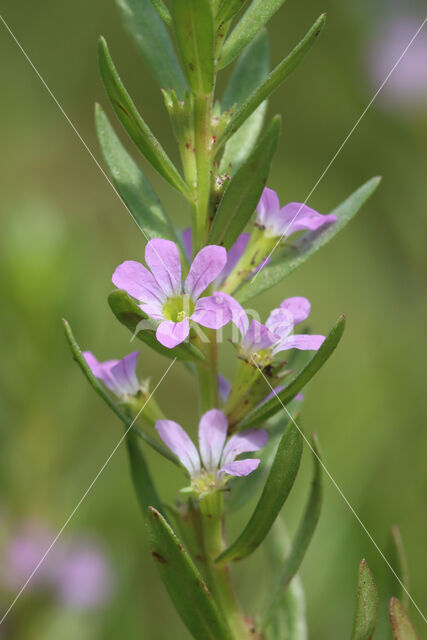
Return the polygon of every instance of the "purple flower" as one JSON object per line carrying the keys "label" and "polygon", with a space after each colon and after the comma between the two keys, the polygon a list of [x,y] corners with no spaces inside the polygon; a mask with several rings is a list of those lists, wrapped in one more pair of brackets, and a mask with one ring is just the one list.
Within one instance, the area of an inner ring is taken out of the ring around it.
{"label": "purple flower", "polygon": [[267,237],[287,237],[299,231],[307,230],[314,231],[326,224],[330,224],[336,222],[337,218],[334,214],[324,215],[320,214],[306,205],[299,203],[289,203],[281,208],[277,192],[265,187],[257,208],[257,213],[256,224],[263,229]]}
{"label": "purple flower", "polygon": [[228,427],[228,422],[224,413],[217,409],[212,409],[203,415],[199,424],[199,452],[187,434],[179,424],[170,420],[157,420],[156,428],[161,438],[166,445],[179,459],[190,475],[193,490],[201,496],[213,489],[221,488],[227,480],[227,476],[246,476],[255,470],[260,463],[260,459],[252,459],[236,460],[236,457],[243,453],[256,451],[264,446],[268,439],[268,435],[264,430],[256,429],[248,429],[234,435],[226,442]]}
{"label": "purple flower", "polygon": [[302,350],[318,350],[324,340],[324,335],[293,334],[294,327],[305,320],[309,315],[311,308],[310,302],[305,297],[293,297],[285,299],[278,308],[273,310],[264,325],[254,319],[250,322],[245,310],[234,298],[228,295],[230,307],[232,311],[232,320],[241,333],[240,352],[247,357],[256,357],[261,360],[271,360],[277,353],[294,348]]}
{"label": "purple flower", "polygon": [[229,395],[231,390],[231,385],[229,381],[223,376],[220,373],[218,376],[218,394],[220,399],[222,403],[225,403],[228,398]]}
{"label": "purple flower", "polygon": [[[412,107],[427,103],[427,76],[425,70],[427,55],[427,32],[421,30],[387,81],[379,97],[390,106],[399,107]],[[396,15],[382,21],[375,30],[371,45],[368,52],[367,64],[374,88],[377,89],[384,81],[411,41],[421,25],[422,18],[409,13],[405,15]]]}
{"label": "purple flower", "polygon": [[134,352],[126,356],[120,360],[112,360],[101,362],[97,360],[91,351],[84,351],[83,355],[93,375],[104,383],[106,387],[114,393],[119,398],[123,399],[137,394],[141,387],[136,375],[136,368],[139,352]]}
{"label": "purple flower", "polygon": [[156,334],[158,341],[167,348],[172,348],[183,342],[188,337],[190,330],[190,320],[210,329],[219,329],[230,321],[231,313],[226,299],[218,291],[210,296],[200,297],[221,272],[226,264],[226,251],[223,247],[211,245],[205,247],[195,256],[183,286],[181,278],[181,264],[178,249],[175,243],[164,239],[153,239],[146,244],[145,259],[150,271],[141,264],[134,261],[127,261],[118,266],[113,275],[113,283],[141,302],[140,308],[149,316],[159,322]]}

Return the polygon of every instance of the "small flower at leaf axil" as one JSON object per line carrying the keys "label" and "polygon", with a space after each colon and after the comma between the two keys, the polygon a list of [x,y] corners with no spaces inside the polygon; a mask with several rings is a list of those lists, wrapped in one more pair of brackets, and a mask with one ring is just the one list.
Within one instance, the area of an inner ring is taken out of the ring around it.
{"label": "small flower at leaf axil", "polygon": [[126,401],[129,397],[137,395],[140,391],[147,392],[147,384],[143,385],[138,380],[136,373],[137,360],[139,353],[138,351],[132,353],[119,360],[111,360],[99,362],[92,352],[86,350],[83,355],[93,375],[104,383],[104,385],[120,399]]}

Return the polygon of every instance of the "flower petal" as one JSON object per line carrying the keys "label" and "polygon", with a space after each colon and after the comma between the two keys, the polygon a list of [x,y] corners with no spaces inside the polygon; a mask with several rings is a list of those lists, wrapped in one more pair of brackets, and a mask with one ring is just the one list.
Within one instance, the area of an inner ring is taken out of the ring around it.
{"label": "flower petal", "polygon": [[178,249],[175,243],[169,240],[159,238],[155,238],[148,242],[145,249],[145,260],[159,286],[167,297],[181,294],[181,263]]}
{"label": "flower petal", "polygon": [[181,232],[181,235],[182,241],[186,255],[191,263],[193,247],[192,242],[192,228],[188,227]]}
{"label": "flower petal", "polygon": [[234,461],[237,456],[243,453],[256,451],[261,448],[264,447],[268,440],[268,435],[266,431],[261,429],[247,429],[232,436],[225,446],[221,461],[222,466]]}
{"label": "flower petal", "polygon": [[233,270],[239,261],[245,250],[247,246],[250,237],[250,233],[244,233],[239,235],[238,239],[236,241],[232,246],[227,253],[227,261],[225,266],[218,277],[216,285],[217,286],[224,281]]}
{"label": "flower petal", "polygon": [[277,343],[278,339],[277,335],[273,334],[268,327],[253,319],[248,329],[241,342],[241,346],[245,353],[251,353],[267,349]]}
{"label": "flower petal", "polygon": [[137,351],[126,356],[118,362],[109,370],[118,391],[117,395],[134,395],[138,392],[140,385],[136,375],[136,368],[139,352]]}
{"label": "flower petal", "polygon": [[294,325],[294,318],[292,314],[289,310],[280,308],[275,308],[270,314],[266,322],[266,327],[273,333],[278,336],[282,339],[289,335],[293,331]]}
{"label": "flower petal", "polygon": [[208,245],[199,251],[195,257],[192,264],[188,275],[185,282],[185,292],[189,294],[195,302],[204,290],[211,284],[224,268],[227,260],[227,255],[224,247],[213,245]]}
{"label": "flower petal", "polygon": [[156,333],[157,340],[164,346],[168,348],[173,348],[184,341],[189,336],[189,319],[185,317],[185,319],[177,323],[167,320],[163,321],[158,327]]}
{"label": "flower petal", "polygon": [[220,292],[221,297],[225,298],[228,304],[228,306],[231,312],[231,319],[234,325],[238,328],[240,332],[242,337],[245,335],[249,327],[249,320],[247,315],[244,309],[236,299],[232,296],[223,292]]}
{"label": "flower petal", "polygon": [[279,211],[280,207],[280,202],[277,193],[273,190],[266,187],[264,189],[259,202],[256,209],[257,213],[257,221],[260,225],[267,226],[269,225],[269,217]]}
{"label": "flower petal", "polygon": [[314,231],[326,224],[331,224],[336,222],[337,218],[334,214],[323,215],[304,204],[292,202],[284,206],[281,210],[282,235],[290,236],[292,234],[299,231],[306,230]]}
{"label": "flower petal", "polygon": [[151,273],[141,263],[134,261],[125,261],[117,267],[112,277],[112,282],[117,288],[125,290],[129,295],[145,303],[156,301],[163,301],[165,297],[157,282]]}
{"label": "flower petal", "polygon": [[256,470],[260,463],[260,460],[252,458],[253,459],[248,459],[230,462],[222,466],[219,472],[221,473],[225,473],[232,476],[239,477],[247,476],[251,473]]}
{"label": "flower petal", "polygon": [[319,349],[326,337],[319,335],[299,334],[289,336],[277,344],[274,348],[274,353],[276,353],[295,348],[301,350],[311,350],[315,351]]}
{"label": "flower petal", "polygon": [[176,422],[169,420],[157,420],[155,427],[158,432],[160,437],[164,443],[178,458],[191,475],[197,474],[201,470],[200,457],[194,444],[182,427]]}
{"label": "flower petal", "polygon": [[298,324],[306,320],[310,313],[311,309],[311,305],[308,299],[304,297],[295,296],[286,299],[280,304],[280,308],[289,311],[293,317],[294,325]]}
{"label": "flower petal", "polygon": [[229,381],[223,376],[220,373],[218,376],[218,394],[222,402],[225,403],[231,391],[231,385]]}
{"label": "flower petal", "polygon": [[95,377],[103,382],[107,388],[116,393],[116,386],[113,378],[111,374],[111,369],[120,361],[116,360],[112,360],[101,362],[98,361],[92,352],[86,351],[82,353],[92,373]]}
{"label": "flower petal", "polygon": [[221,455],[227,435],[228,425],[227,418],[223,412],[217,409],[211,409],[203,415],[199,423],[199,448],[202,461],[204,466],[207,471],[211,471],[215,469],[219,466]]}
{"label": "flower petal", "polygon": [[213,329],[219,329],[232,320],[232,312],[229,306],[228,299],[221,292],[215,292],[214,295],[201,298],[197,301],[195,309],[191,317],[192,320],[205,327]]}

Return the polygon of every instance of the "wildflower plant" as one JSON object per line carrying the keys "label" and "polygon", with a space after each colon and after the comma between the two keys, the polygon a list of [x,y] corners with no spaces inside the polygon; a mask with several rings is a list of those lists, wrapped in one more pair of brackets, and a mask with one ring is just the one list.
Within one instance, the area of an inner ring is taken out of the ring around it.
{"label": "wildflower plant", "polygon": [[[141,381],[136,374],[137,351],[118,361],[99,362],[92,353],[81,351],[67,322],[64,327],[74,355],[95,390],[124,423],[132,477],[146,524],[152,554],[171,599],[192,636],[198,640],[224,640],[306,638],[304,597],[297,574],[319,517],[322,497],[320,452],[315,435],[309,442],[314,455],[314,476],[307,507],[294,539],[285,548],[279,517],[298,472],[305,438],[293,415],[303,389],[333,353],[343,334],[345,317],[339,317],[326,336],[309,334],[303,324],[310,314],[310,302],[302,296],[290,297],[283,280],[345,227],[377,187],[379,178],[370,179],[329,214],[319,213],[305,204],[292,202],[281,207],[278,195],[266,185],[281,131],[280,115],[265,122],[268,98],[282,84],[313,46],[325,25],[325,15],[321,15],[294,49],[270,71],[268,36],[264,26],[281,6],[284,0],[172,0],[169,7],[161,0],[117,0],[126,27],[159,84],[179,152],[182,167],[176,167],[139,111],[121,79],[104,37],[99,40],[99,68],[111,106],[135,148],[129,154],[102,107],[96,106],[96,127],[102,154],[112,180],[141,233],[141,260],[127,260],[115,269],[109,304],[118,321],[150,348],[188,370],[199,393],[199,410],[192,422],[199,423],[198,448],[186,428],[177,423],[173,404],[161,408],[153,398],[148,380]],[[257,611],[244,612],[237,596],[230,565],[251,555],[261,545],[271,548],[271,585],[256,584],[262,603]],[[158,494],[142,449],[148,446],[182,469],[182,484],[176,487],[176,504],[166,504]],[[176,192],[176,207],[187,208],[191,229],[177,229],[136,161],[137,151]],[[264,325],[258,318],[250,320],[243,305],[280,282],[282,302],[268,314]],[[228,515],[258,496],[252,515],[232,543],[227,532]],[[236,365],[234,376],[218,370],[218,348],[234,350]],[[216,96],[217,74],[233,64],[234,68],[224,96]],[[228,324],[236,327],[234,344],[220,344],[220,329]],[[356,622],[353,638],[370,638]],[[359,601],[362,620],[368,599],[363,593]],[[149,359],[144,356],[144,374],[149,373]],[[303,366],[298,355],[307,350]]]}

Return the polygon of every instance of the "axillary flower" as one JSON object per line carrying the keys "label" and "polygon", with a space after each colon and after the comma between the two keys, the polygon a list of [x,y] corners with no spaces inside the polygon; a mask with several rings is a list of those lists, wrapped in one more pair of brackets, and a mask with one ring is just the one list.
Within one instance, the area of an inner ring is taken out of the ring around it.
{"label": "axillary flower", "polygon": [[138,380],[136,373],[136,368],[139,352],[137,351],[130,354],[119,360],[111,360],[99,362],[92,352],[84,350],[83,355],[93,375],[104,383],[104,385],[120,399],[125,401],[130,397],[135,396],[138,392],[144,388]]}
{"label": "axillary flower", "polygon": [[256,451],[264,446],[268,440],[268,435],[266,431],[259,429],[248,429],[230,437],[227,442],[228,421],[224,413],[217,409],[211,409],[202,415],[198,429],[199,451],[183,428],[177,423],[171,420],[158,420],[155,425],[160,437],[168,448],[176,455],[191,477],[191,490],[201,499],[210,493],[223,488],[230,476],[247,476],[258,467],[260,460],[253,458],[235,460],[241,454]]}
{"label": "axillary flower", "polygon": [[113,284],[141,302],[140,308],[150,317],[159,322],[156,333],[158,341],[167,348],[172,348],[183,342],[190,334],[190,321],[211,329],[219,329],[231,320],[231,312],[226,298],[217,292],[209,296],[201,297],[203,293],[222,271],[227,261],[226,251],[223,247],[211,245],[205,247],[195,256],[183,286],[181,276],[181,263],[178,248],[174,242],[163,239],[153,239],[148,242],[145,249],[145,259],[150,271],[141,264],[134,261],[126,261],[117,267],[112,278]]}

